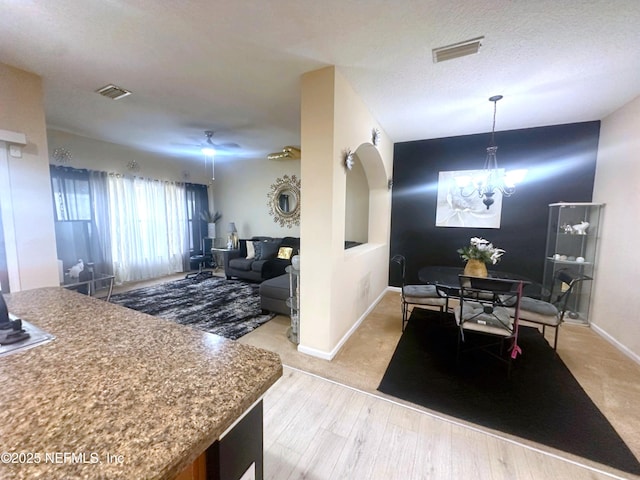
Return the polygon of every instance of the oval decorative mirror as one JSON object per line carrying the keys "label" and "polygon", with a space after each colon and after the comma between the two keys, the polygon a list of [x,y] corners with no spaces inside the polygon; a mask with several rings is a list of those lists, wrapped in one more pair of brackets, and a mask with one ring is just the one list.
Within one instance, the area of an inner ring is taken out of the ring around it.
{"label": "oval decorative mirror", "polygon": [[282,227],[286,226],[290,228],[294,225],[299,225],[300,219],[300,180],[294,174],[290,177],[285,174],[282,178],[278,178],[275,183],[271,185],[269,193],[267,194],[268,200],[269,212],[274,218],[274,222],[279,223]]}

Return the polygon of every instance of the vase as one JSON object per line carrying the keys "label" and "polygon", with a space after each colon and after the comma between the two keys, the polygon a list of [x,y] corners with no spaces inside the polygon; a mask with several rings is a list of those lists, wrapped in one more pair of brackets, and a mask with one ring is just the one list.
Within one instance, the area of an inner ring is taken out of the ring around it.
{"label": "vase", "polygon": [[294,255],[291,259],[291,263],[293,267],[295,270],[299,270],[300,268],[300,259],[299,255]]}
{"label": "vase", "polygon": [[216,232],[216,224],[214,223],[208,223],[207,226],[207,236],[210,238],[215,238]]}
{"label": "vase", "polygon": [[464,269],[464,275],[478,277],[487,277],[488,275],[486,264],[482,261],[477,259],[469,259]]}

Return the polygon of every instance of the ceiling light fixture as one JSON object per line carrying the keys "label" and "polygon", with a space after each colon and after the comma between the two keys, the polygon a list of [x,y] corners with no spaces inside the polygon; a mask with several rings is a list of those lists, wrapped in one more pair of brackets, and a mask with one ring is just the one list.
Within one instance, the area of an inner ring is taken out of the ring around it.
{"label": "ceiling light fixture", "polygon": [[433,58],[433,62],[436,63],[478,53],[484,39],[484,35],[476,38],[453,44],[433,49],[432,52]]}
{"label": "ceiling light fixture", "polygon": [[501,192],[503,196],[511,196],[516,191],[516,184],[522,181],[526,174],[526,170],[516,170],[508,172],[498,168],[496,153],[498,148],[495,144],[495,129],[497,102],[503,98],[502,94],[488,98],[494,104],[493,121],[490,144],[486,149],[487,153],[482,174],[473,179],[468,176],[462,176],[456,177],[456,182],[459,187],[462,196],[467,197],[477,192],[488,210],[495,200],[493,197],[497,191]]}

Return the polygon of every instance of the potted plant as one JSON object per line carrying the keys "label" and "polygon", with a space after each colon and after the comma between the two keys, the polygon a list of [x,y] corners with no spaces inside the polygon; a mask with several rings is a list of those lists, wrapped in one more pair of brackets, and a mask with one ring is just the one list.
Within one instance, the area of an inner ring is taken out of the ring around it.
{"label": "potted plant", "polygon": [[217,211],[213,214],[208,210],[200,213],[200,218],[208,224],[207,236],[210,238],[215,238],[216,233],[215,230],[215,224],[222,218],[222,214]]}
{"label": "potted plant", "polygon": [[486,277],[488,274],[486,264],[488,263],[497,264],[500,260],[501,256],[505,253],[505,250],[495,247],[488,240],[478,237],[472,237],[468,246],[463,247],[457,250],[463,260],[467,261],[464,271],[465,275],[481,277]]}

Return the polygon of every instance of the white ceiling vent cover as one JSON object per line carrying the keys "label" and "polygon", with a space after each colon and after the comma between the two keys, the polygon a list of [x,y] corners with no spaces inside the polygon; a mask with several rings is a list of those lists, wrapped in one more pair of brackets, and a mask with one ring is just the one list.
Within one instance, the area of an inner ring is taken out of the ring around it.
{"label": "white ceiling vent cover", "polygon": [[109,84],[95,91],[101,95],[114,100],[120,99],[127,96],[131,94],[131,92],[120,87],[116,86],[112,84]]}
{"label": "white ceiling vent cover", "polygon": [[461,57],[478,53],[484,36],[479,37],[443,47],[436,48],[432,50],[433,56],[433,62],[436,63]]}

